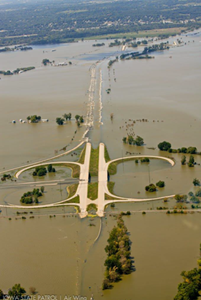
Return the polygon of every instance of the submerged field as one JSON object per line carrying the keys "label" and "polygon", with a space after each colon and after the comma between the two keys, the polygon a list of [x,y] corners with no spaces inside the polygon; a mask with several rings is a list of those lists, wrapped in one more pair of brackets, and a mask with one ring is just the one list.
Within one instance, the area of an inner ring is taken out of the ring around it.
{"label": "submerged field", "polygon": [[[201,123],[200,111],[201,107],[200,99],[201,37],[200,33],[195,35],[182,36],[183,44],[155,54],[155,59],[118,61],[108,70],[108,61],[123,53],[122,47],[108,47],[110,41],[104,41],[106,45],[94,50],[94,41],[86,41],[77,43],[34,48],[31,52],[0,53],[0,69],[13,70],[18,67],[35,66],[35,70],[10,77],[2,75],[0,83],[1,97],[0,126],[1,130],[0,159],[0,172],[62,153],[79,144],[86,129],[84,123],[79,129],[75,121],[75,114],[83,115],[84,119],[91,113],[93,125],[87,135],[95,150],[101,141],[106,145],[111,159],[137,154],[170,156],[175,159],[176,164],[173,168],[165,162],[153,160],[149,165],[129,161],[117,165],[117,173],[110,178],[114,183],[114,193],[123,197],[149,198],[154,195],[147,194],[144,188],[150,181],[155,183],[160,180],[164,180],[166,184],[164,189],[157,192],[157,197],[180,193],[186,194],[190,191],[195,191],[192,182],[194,178],[200,179],[200,155],[194,155],[197,164],[192,168],[181,166],[182,155],[158,151],[157,144],[165,140],[171,143],[173,148],[195,146],[201,152],[201,142],[199,138]],[[16,210],[2,208],[0,223],[0,231],[4,244],[0,250],[0,262],[2,267],[1,288],[6,290],[19,281],[28,291],[30,286],[35,286],[39,294],[80,295],[90,297],[93,293],[95,299],[109,299],[168,300],[173,299],[180,279],[180,272],[194,267],[199,253],[201,223],[199,213],[183,215],[167,215],[163,212],[150,212],[164,205],[163,201],[115,204],[115,208],[108,207],[106,216],[101,220],[97,218],[80,220],[77,215],[71,214],[76,212],[73,207],[61,208],[38,209],[33,213],[34,219],[29,219],[30,213],[26,214],[25,220],[16,214]],[[131,235],[132,245],[132,252],[135,262],[136,271],[127,276],[110,291],[102,292],[101,285],[104,274],[105,247],[108,234],[114,224],[114,220],[109,213],[132,210],[131,217],[125,217],[125,222]],[[19,198],[26,188],[15,190],[0,182],[0,204],[10,203],[19,204]],[[43,202],[48,203],[56,202],[67,197],[66,185],[47,186]],[[121,141],[132,129],[132,134],[142,136],[146,145],[141,147],[125,144]],[[56,175],[48,175],[47,179],[41,179],[41,185],[53,178],[60,180],[71,179],[71,170],[60,166]],[[26,123],[22,124],[18,120],[35,114],[48,118],[50,122],[33,124]],[[73,152],[54,161],[78,161],[81,148]],[[68,112],[72,112],[72,120],[61,126],[57,125],[55,119]],[[44,58],[69,64],[62,67],[48,66],[44,67],[41,63]],[[95,160],[91,162],[91,171],[94,176],[92,184],[97,181],[97,150]],[[31,171],[26,171],[20,178],[27,182],[32,180]],[[176,200],[165,203],[170,209],[176,205]],[[178,38],[173,38],[168,41],[172,44]],[[145,215],[141,215],[143,210],[150,211]],[[16,124],[11,124],[12,120],[16,120]],[[100,231],[100,237],[94,243]],[[96,226],[88,226],[91,222]],[[139,121],[146,118],[147,122]],[[39,266],[41,271],[39,276],[38,272]]]}

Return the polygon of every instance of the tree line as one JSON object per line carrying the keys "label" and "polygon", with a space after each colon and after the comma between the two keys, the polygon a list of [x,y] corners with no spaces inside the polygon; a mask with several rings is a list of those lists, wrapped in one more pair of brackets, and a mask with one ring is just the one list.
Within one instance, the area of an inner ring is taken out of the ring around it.
{"label": "tree line", "polygon": [[132,264],[130,248],[131,250],[131,242],[128,235],[128,231],[126,227],[122,218],[122,213],[117,218],[117,226],[115,226],[110,233],[108,241],[107,239],[108,244],[105,248],[105,252],[107,253],[107,257],[104,264],[106,267],[105,278],[103,282],[102,289],[108,289],[112,287],[112,283],[119,281],[122,277],[122,275],[131,273],[132,269]]}

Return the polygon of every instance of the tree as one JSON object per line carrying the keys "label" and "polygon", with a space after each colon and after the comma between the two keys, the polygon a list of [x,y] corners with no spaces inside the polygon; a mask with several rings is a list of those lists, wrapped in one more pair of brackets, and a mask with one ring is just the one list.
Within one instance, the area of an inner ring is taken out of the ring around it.
{"label": "tree", "polygon": [[4,295],[1,289],[0,290],[0,299],[3,299],[4,297]]}
{"label": "tree", "polygon": [[153,184],[151,184],[145,187],[145,189],[146,191],[151,192],[155,192],[156,190],[156,186]]}
{"label": "tree", "polygon": [[49,59],[43,59],[42,62],[43,65],[45,66],[50,63],[51,63]]}
{"label": "tree", "polygon": [[77,122],[78,122],[78,121],[80,117],[80,115],[75,115],[75,118]]}
{"label": "tree", "polygon": [[186,163],[186,156],[184,156],[186,155],[182,156],[181,163],[183,165],[187,164]]}
{"label": "tree", "polygon": [[134,139],[130,134],[128,137],[128,141],[129,145],[132,145],[134,143]]}
{"label": "tree", "polygon": [[188,147],[187,152],[188,153],[192,154],[196,154],[197,148],[195,147]]}
{"label": "tree", "polygon": [[200,186],[200,181],[199,180],[195,178],[193,181],[193,185],[196,186]]}
{"label": "tree", "polygon": [[161,188],[165,186],[165,182],[163,181],[159,181],[156,183],[156,187],[157,186]]}
{"label": "tree", "polygon": [[191,155],[189,159],[188,167],[189,166],[190,167],[194,167],[194,157]]}
{"label": "tree", "polygon": [[66,114],[63,115],[64,119],[68,120],[68,114],[64,113]]}
{"label": "tree", "polygon": [[70,113],[66,114],[66,112],[63,116],[66,121],[68,120],[72,120],[71,119],[72,114]]}
{"label": "tree", "polygon": [[138,146],[142,146],[144,143],[144,141],[142,137],[138,136],[137,137],[135,140],[135,144]]}
{"label": "tree", "polygon": [[41,186],[41,191],[43,194],[45,189],[44,186]]}
{"label": "tree", "polygon": [[23,287],[22,288],[20,284],[15,284],[8,292],[8,294],[9,296],[14,298],[15,300],[16,298],[21,299],[22,297],[22,295],[26,293],[25,289]]}
{"label": "tree", "polygon": [[126,143],[127,139],[126,137],[123,137],[122,141],[125,143]]}
{"label": "tree", "polygon": [[82,117],[81,115],[79,119],[80,123],[84,123],[83,115]]}
{"label": "tree", "polygon": [[195,194],[196,197],[201,197],[201,189],[199,189]]}
{"label": "tree", "polygon": [[158,144],[158,148],[162,151],[169,151],[167,150],[171,149],[171,144],[169,142],[163,141],[165,142],[162,142]]}
{"label": "tree", "polygon": [[64,121],[64,119],[59,117],[57,118],[56,119],[56,123],[59,125],[63,125]]}
{"label": "tree", "polygon": [[52,164],[49,164],[47,168],[48,170],[48,172],[52,172]]}
{"label": "tree", "polygon": [[181,153],[187,153],[187,148],[186,147],[182,147],[180,150]]}
{"label": "tree", "polygon": [[42,176],[46,175],[46,171],[47,173],[46,169],[42,169],[42,168],[37,172],[37,176]]}

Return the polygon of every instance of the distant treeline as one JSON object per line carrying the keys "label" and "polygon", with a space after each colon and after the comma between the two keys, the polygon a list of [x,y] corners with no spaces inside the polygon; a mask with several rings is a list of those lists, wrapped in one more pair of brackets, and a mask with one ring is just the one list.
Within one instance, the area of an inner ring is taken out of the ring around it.
{"label": "distant treeline", "polygon": [[4,46],[20,44],[46,44],[67,42],[71,42],[75,39],[79,39],[101,35],[146,31],[154,29],[183,28],[182,30],[198,28],[201,26],[201,8],[199,0],[195,0],[190,4],[188,0],[178,1],[180,0],[133,1],[121,1],[105,1],[101,2],[91,1],[85,1],[79,2],[79,11],[76,2],[70,1],[38,1],[9,4],[2,4],[0,12],[0,46]]}
{"label": "distant treeline", "polygon": [[8,75],[15,75],[20,73],[29,71],[35,69],[35,67],[27,67],[25,68],[17,68],[16,70],[12,71],[9,70],[5,71],[0,70],[0,74],[7,76]]}

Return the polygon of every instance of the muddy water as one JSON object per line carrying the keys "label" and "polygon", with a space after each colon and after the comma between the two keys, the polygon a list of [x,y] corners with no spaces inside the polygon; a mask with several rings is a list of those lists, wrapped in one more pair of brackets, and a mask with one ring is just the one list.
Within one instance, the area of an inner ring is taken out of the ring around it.
{"label": "muddy water", "polygon": [[[164,140],[171,141],[173,148],[195,146],[201,151],[201,142],[199,138],[201,121],[200,116],[200,74],[201,61],[200,57],[201,43],[200,36],[182,37],[187,42],[187,46],[171,49],[162,53],[153,60],[142,60],[119,62],[113,65],[109,72],[107,66],[108,60],[102,58],[116,55],[120,48],[111,49],[106,46],[98,50],[92,47],[93,41],[52,47],[35,47],[33,51],[22,53],[6,53],[0,55],[0,69],[12,69],[34,65],[36,70],[13,77],[2,77],[0,84],[0,101],[1,105],[0,116],[0,169],[9,168],[51,156],[65,146],[72,147],[80,142],[85,127],[78,130],[72,142],[72,137],[77,129],[74,119],[63,127],[56,126],[55,119],[64,113],[81,114],[85,115],[87,111],[88,91],[90,80],[90,66],[97,62],[96,79],[94,125],[89,134],[93,146],[97,146],[101,140],[107,145],[111,158],[126,156],[126,150],[133,153],[170,155],[158,151],[157,144]],[[0,249],[0,261],[2,268],[1,287],[4,291],[19,281],[28,290],[30,286],[35,286],[40,294],[75,295],[89,296],[93,293],[96,299],[134,299],[151,300],[172,299],[176,292],[177,285],[180,280],[179,272],[195,267],[199,252],[201,221],[199,214],[179,216],[168,216],[163,213],[151,213],[144,216],[137,212],[125,220],[131,234],[132,246],[132,254],[135,260],[136,271],[115,285],[114,289],[103,293],[101,287],[104,272],[105,246],[109,231],[115,223],[109,215],[103,222],[103,230],[98,240],[94,243],[99,232],[100,220],[80,220],[76,217],[62,217],[66,213],[75,212],[74,208],[50,208],[45,210],[34,211],[34,219],[19,220],[15,220],[17,212],[10,209],[3,209],[1,214],[7,218],[0,218],[0,230],[3,243]],[[193,189],[192,179],[200,176],[200,166],[189,168],[180,164],[182,154],[172,154],[177,163],[173,169],[164,162],[151,162],[149,167],[145,165],[136,166],[134,162],[119,164],[117,174],[111,179],[116,182],[114,191],[120,196],[130,196],[149,197],[144,191],[144,187],[150,180],[155,183],[159,180],[164,180],[166,184],[165,190],[157,192],[157,196],[175,193],[186,193]],[[129,119],[135,120],[145,118],[149,122],[135,122],[134,133],[143,137],[146,145],[142,147],[129,146],[122,143],[122,138],[127,134],[126,125]],[[165,204],[161,201],[150,203],[116,204],[112,211],[154,209]],[[33,124],[19,124],[18,119],[23,119],[32,114],[37,114],[49,119],[49,123]],[[61,67],[41,67],[41,62],[44,57],[57,62],[72,61],[72,66]],[[102,74],[102,116],[103,126],[99,123],[100,74]],[[57,186],[54,191],[49,187],[47,202],[61,197]],[[13,190],[6,191],[1,189],[1,202],[7,201],[12,195]],[[165,205],[171,208],[177,203],[173,200]],[[76,156],[66,156],[65,160],[77,160]],[[62,214],[50,219],[48,214]],[[13,200],[17,205],[18,199],[13,193]],[[114,113],[114,120],[110,121],[110,113]],[[14,119],[18,120],[16,125],[9,123]],[[111,94],[106,93],[107,88],[111,88]],[[196,161],[200,164],[200,158],[196,156]],[[8,221],[7,216],[12,216],[12,220]],[[95,226],[87,226],[94,221]]]}
{"label": "muddy water", "polygon": [[[178,282],[181,280],[180,275],[181,270],[187,270],[196,266],[196,260],[199,255],[199,250],[201,223],[199,214],[180,216],[168,216],[163,213],[151,213],[144,216],[137,213],[125,219],[132,242],[132,254],[134,258],[136,271],[125,277],[111,291],[101,292],[101,285],[104,274],[105,246],[109,231],[116,222],[111,216],[104,220],[102,233],[98,241],[93,243],[98,234],[100,220],[95,218],[92,222],[88,219],[82,221],[77,218],[57,216],[53,218],[43,217],[33,219],[17,220],[0,219],[2,240],[7,242],[0,248],[0,259],[2,271],[1,284],[6,290],[15,282],[20,282],[28,290],[30,286],[35,286],[39,294],[74,295],[81,295],[90,297],[93,292],[95,299],[124,299],[172,299],[176,292]],[[88,223],[93,223],[96,225],[91,227]],[[9,240],[7,237],[9,231]]]}

